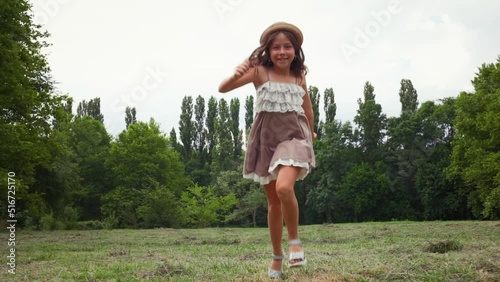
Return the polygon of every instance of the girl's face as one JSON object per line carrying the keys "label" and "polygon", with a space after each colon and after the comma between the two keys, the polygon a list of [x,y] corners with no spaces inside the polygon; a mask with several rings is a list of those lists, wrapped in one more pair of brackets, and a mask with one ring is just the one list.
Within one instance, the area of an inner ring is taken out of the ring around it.
{"label": "girl's face", "polygon": [[275,66],[281,69],[290,69],[290,66],[293,61],[295,57],[295,49],[292,43],[288,37],[284,33],[279,33],[269,46],[269,52],[271,60]]}

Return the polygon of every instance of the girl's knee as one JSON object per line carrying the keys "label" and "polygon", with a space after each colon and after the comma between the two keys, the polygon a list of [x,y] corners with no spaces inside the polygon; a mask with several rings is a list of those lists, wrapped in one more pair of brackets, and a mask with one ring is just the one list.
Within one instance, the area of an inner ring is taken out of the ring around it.
{"label": "girl's knee", "polygon": [[277,185],[276,188],[276,192],[280,200],[288,199],[290,197],[294,196],[294,194],[293,185],[288,185],[284,184],[286,185]]}

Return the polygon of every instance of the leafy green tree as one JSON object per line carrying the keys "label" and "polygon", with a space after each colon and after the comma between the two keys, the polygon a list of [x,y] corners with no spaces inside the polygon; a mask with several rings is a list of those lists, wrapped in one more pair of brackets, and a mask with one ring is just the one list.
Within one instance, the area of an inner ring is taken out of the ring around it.
{"label": "leafy green tree", "polygon": [[267,211],[267,199],[263,190],[263,188],[258,185],[253,185],[250,191],[248,191],[245,195],[240,201],[240,205],[238,209],[231,215],[231,219],[239,219],[244,221],[245,217],[251,216],[252,227],[258,227],[258,219],[259,211]]}
{"label": "leafy green tree", "polygon": [[[361,151],[356,145],[358,142],[358,137],[350,122],[343,123],[334,121],[325,124],[321,139],[314,142],[317,167],[310,176],[318,179],[316,185],[311,185],[307,197],[306,207],[311,212],[320,216],[318,223],[325,222],[345,222],[353,219],[346,217],[346,211],[353,208],[348,205],[349,199],[339,197],[340,184],[344,178],[354,165],[361,161]],[[307,177],[305,180],[310,181]],[[310,216],[313,220],[315,218]]]}
{"label": "leafy green tree", "polygon": [[343,180],[339,187],[339,197],[347,202],[350,207],[346,210],[352,212],[351,220],[356,222],[363,221],[381,221],[390,219],[390,214],[388,214],[387,203],[391,195],[390,182],[385,173],[385,168],[378,162],[373,170],[368,164],[364,162],[355,166],[347,175]]}
{"label": "leafy green tree", "polygon": [[426,155],[428,151],[426,147],[426,141],[422,134],[422,115],[418,116],[408,111],[401,112],[401,117],[393,117],[388,120],[388,134],[389,140],[387,144],[388,150],[386,162],[388,164],[390,176],[394,183],[395,194],[401,197],[399,199],[401,214],[405,214],[411,218],[408,219],[416,219],[421,218],[421,214],[422,208],[420,195],[416,187],[416,177],[418,169],[426,162]]}
{"label": "leafy green tree", "polygon": [[[1,148],[0,153],[0,173],[5,176],[9,172],[15,173],[16,182],[16,197],[18,201],[16,205],[17,210],[33,215],[37,213],[41,214],[45,213],[47,204],[44,199],[45,187],[39,187],[39,191],[33,191],[32,186],[36,181],[37,171],[45,170],[54,172],[54,167],[51,163],[53,158],[51,146],[56,145],[51,137],[52,121],[65,114],[63,102],[67,97],[57,96],[54,92],[54,83],[51,77],[50,68],[42,49],[50,45],[45,41],[50,35],[46,32],[41,32],[41,26],[33,24],[30,1],[24,0],[18,1],[1,1],[0,8],[0,131]],[[2,195],[7,195],[7,177],[2,177],[0,181]],[[0,206],[6,207],[7,197],[1,197]],[[7,209],[1,209],[0,213],[3,219]]]}
{"label": "leafy green tree", "polygon": [[[21,211],[26,212],[26,217],[21,219],[25,222],[29,222],[28,227],[37,228],[45,227],[43,221],[51,220],[50,229],[55,228],[65,228],[65,224],[62,221],[65,209],[73,206],[73,196],[75,192],[81,190],[80,171],[76,154],[69,146],[69,137],[66,125],[61,125],[58,130],[52,132],[48,141],[51,146],[50,157],[50,166],[38,166],[36,169],[36,182],[30,185],[30,193],[28,203],[31,203],[32,194],[37,200],[41,200],[45,203],[40,207],[27,207],[27,209]],[[79,219],[77,214],[75,220]]]}
{"label": "leafy green tree", "polygon": [[214,194],[219,197],[234,194],[240,203],[235,206],[230,215],[226,220],[227,223],[242,226],[263,226],[266,224],[267,210],[267,200],[262,186],[250,180],[243,178],[241,172],[243,169],[243,157],[242,157],[237,169],[221,172],[217,178],[214,185]]}
{"label": "leafy green tree", "polygon": [[355,123],[359,126],[361,138],[361,145],[363,149],[366,162],[372,166],[374,166],[375,162],[382,159],[380,146],[383,140],[386,126],[386,115],[382,113],[382,109],[381,105],[376,103],[375,99],[374,88],[369,82],[366,82],[364,88],[364,100],[358,99],[359,110],[358,108],[357,113],[354,119]]}
{"label": "leafy green tree", "polygon": [[178,203],[179,200],[171,190],[164,186],[157,185],[151,190],[142,190],[140,194],[142,200],[137,209],[137,218],[143,223],[144,227],[148,228],[171,227],[181,227],[181,225],[184,220],[182,210]]}
{"label": "leafy green tree", "polygon": [[210,186],[208,187],[203,187],[196,185],[189,187],[182,193],[181,202],[183,207],[184,225],[188,227],[207,227],[219,225],[225,221],[233,207],[238,204],[238,201],[233,193],[228,195],[219,197],[214,194],[214,188]]}
{"label": "leafy green tree", "polygon": [[111,180],[108,172],[104,164],[108,158],[111,145],[111,137],[107,132],[103,124],[89,116],[77,117],[70,125],[68,145],[75,156],[75,161],[79,170],[79,176],[81,185],[77,189],[73,189],[72,194],[73,200],[80,213],[81,220],[97,220],[101,218],[101,196],[111,190]]}
{"label": "leafy green tree", "polygon": [[417,114],[417,120],[421,121],[421,130],[419,134],[425,143],[425,153],[424,161],[417,167],[415,178],[415,186],[419,196],[422,205],[423,219],[427,220],[450,219],[466,219],[468,216],[468,211],[466,203],[466,198],[460,192],[454,180],[446,178],[446,171],[451,162],[452,142],[454,136],[455,102],[454,98],[441,99],[440,104],[430,101],[423,103]]}
{"label": "leafy green tree", "polygon": [[457,110],[455,124],[457,134],[453,142],[453,157],[450,174],[456,178],[460,177],[463,181],[462,189],[468,198],[468,204],[476,218],[500,219],[500,135],[500,55],[495,64],[483,64],[472,82],[476,93],[462,92],[456,100],[456,106]]}
{"label": "leafy green tree", "polygon": [[[106,162],[106,166],[111,172],[113,179],[113,189],[102,198],[103,204],[102,209],[105,216],[116,216],[119,220],[119,225],[123,227],[136,227],[145,223],[139,220],[145,218],[138,213],[138,207],[142,205],[143,193],[154,191],[161,194],[166,194],[165,189],[178,198],[183,190],[191,182],[185,176],[183,167],[178,154],[169,147],[167,139],[152,118],[149,123],[140,122],[130,125],[127,131],[123,131],[111,146],[110,155]],[[170,211],[175,210],[177,206],[165,206],[164,208]],[[164,187],[157,191],[157,187]]]}
{"label": "leafy green tree", "polygon": [[[434,141],[435,135],[433,131],[436,125],[435,123],[431,124],[429,119],[432,114],[432,109],[428,103],[424,103],[420,109],[418,109],[418,95],[410,80],[402,79],[399,94],[401,106],[401,113],[399,117],[393,117],[388,119],[387,126],[388,141],[386,145],[388,150],[386,158],[386,162],[389,168],[389,173],[393,181],[395,198],[398,199],[400,214],[409,219],[423,219],[422,211],[423,209],[420,191],[416,185],[416,179],[418,171],[427,160],[430,153],[429,146]],[[426,120],[428,126],[424,127],[424,120]]]}

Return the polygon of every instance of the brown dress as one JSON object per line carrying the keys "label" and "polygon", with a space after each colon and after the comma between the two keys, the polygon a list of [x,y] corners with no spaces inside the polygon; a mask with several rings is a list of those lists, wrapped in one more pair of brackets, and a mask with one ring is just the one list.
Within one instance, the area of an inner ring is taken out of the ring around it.
{"label": "brown dress", "polygon": [[315,158],[312,143],[312,136],[307,118],[302,107],[305,90],[296,83],[275,82],[269,80],[257,88],[255,108],[256,116],[248,140],[248,144],[245,158],[243,176],[264,185],[277,178],[279,166],[292,166],[301,168],[297,179],[303,179],[315,165]]}

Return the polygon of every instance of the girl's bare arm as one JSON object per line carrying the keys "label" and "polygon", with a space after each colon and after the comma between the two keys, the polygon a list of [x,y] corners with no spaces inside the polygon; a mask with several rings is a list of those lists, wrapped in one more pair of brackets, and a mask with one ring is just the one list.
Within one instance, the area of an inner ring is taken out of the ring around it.
{"label": "girl's bare arm", "polygon": [[249,83],[254,82],[256,78],[255,71],[255,67],[250,66],[250,61],[246,60],[236,68],[233,75],[223,80],[219,86],[219,92],[224,93],[228,92]]}
{"label": "girl's bare arm", "polygon": [[306,116],[309,122],[310,131],[313,136],[313,140],[317,139],[316,138],[316,134],[314,131],[314,114],[312,106],[312,103],[308,92],[306,83],[305,78],[304,74],[301,80],[301,85],[305,92],[305,96],[304,97],[302,106],[304,110]]}

